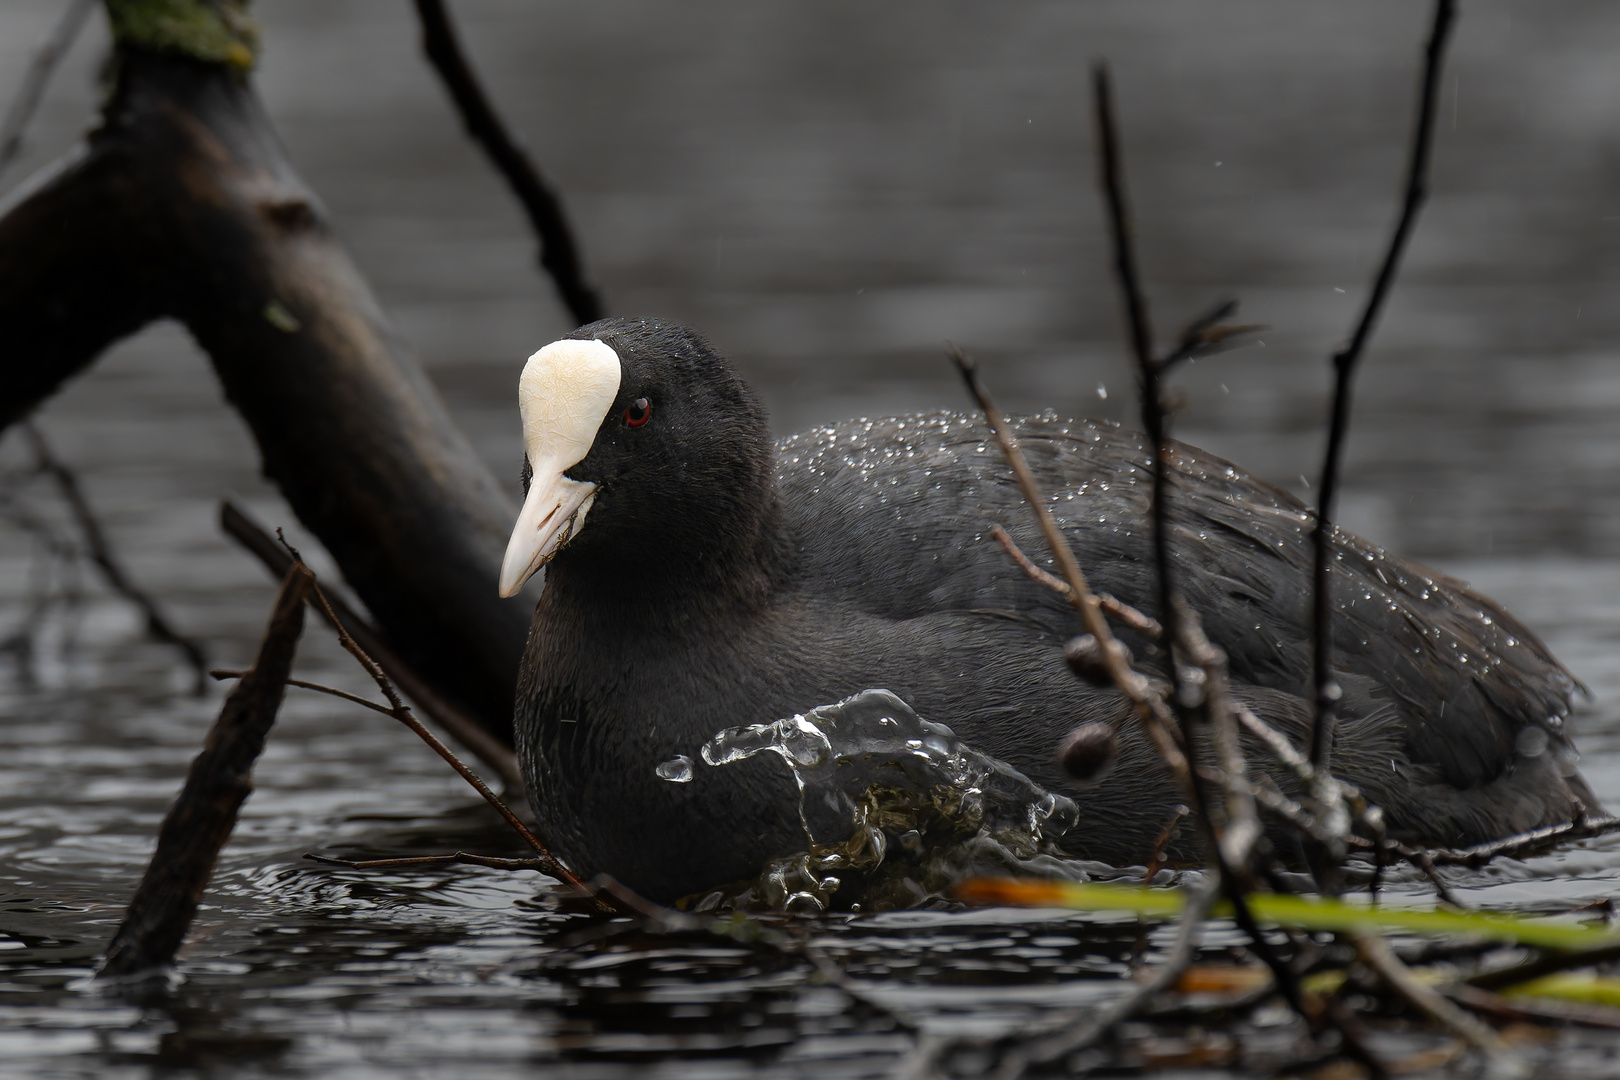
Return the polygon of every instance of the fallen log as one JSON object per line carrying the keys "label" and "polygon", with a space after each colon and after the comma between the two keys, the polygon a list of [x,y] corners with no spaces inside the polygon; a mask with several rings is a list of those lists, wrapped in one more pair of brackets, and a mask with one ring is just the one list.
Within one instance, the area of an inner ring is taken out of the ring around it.
{"label": "fallen log", "polygon": [[[247,422],[261,452],[263,467],[303,523],[328,549],[394,651],[444,698],[509,745],[513,690],[528,623],[525,605],[496,598],[497,569],[515,508],[455,427],[419,367],[400,351],[365,280],[330,229],[318,201],[295,174],[250,83],[252,35],[243,30],[243,4],[180,0],[106,0],[117,47],[115,80],[97,128],[75,149],[0,202],[0,324],[8,329],[0,363],[0,430],[23,417],[114,342],[158,318],[177,318],[209,356],[229,400]],[[164,35],[167,23],[142,9],[180,7],[219,32]]]}

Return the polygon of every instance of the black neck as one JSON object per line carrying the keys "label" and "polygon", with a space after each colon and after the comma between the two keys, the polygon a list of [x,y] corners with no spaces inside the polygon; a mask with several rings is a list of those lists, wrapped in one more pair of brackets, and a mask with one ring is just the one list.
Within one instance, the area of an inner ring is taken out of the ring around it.
{"label": "black neck", "polygon": [[[732,618],[738,613],[763,609],[794,575],[797,548],[784,523],[774,479],[767,477],[759,489],[710,506],[699,527],[661,531],[656,520],[632,542],[569,545],[547,568],[545,602],[567,610],[575,627],[603,622],[622,634],[625,625],[642,626],[649,631],[688,630],[706,623],[710,614]],[[580,540],[588,538],[591,524],[588,518]]]}

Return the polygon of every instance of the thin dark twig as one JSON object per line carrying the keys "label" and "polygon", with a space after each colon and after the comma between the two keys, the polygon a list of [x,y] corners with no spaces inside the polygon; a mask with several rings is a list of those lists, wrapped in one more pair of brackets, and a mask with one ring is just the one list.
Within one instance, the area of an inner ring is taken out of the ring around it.
{"label": "thin dark twig", "polygon": [[29,420],[20,425],[36,457],[40,470],[50,476],[57,486],[83,536],[88,554],[110,587],[136,606],[145,618],[147,633],[154,639],[174,647],[184,655],[194,674],[193,693],[201,695],[207,685],[208,659],[203,646],[174,628],[152,598],[132,582],[115,556],[102,528],[84,495],[76,474],[54,454],[39,428]]}
{"label": "thin dark twig", "polygon": [[1620,944],[1611,943],[1577,951],[1544,955],[1536,959],[1505,968],[1500,968],[1480,973],[1465,980],[1465,984],[1482,990],[1499,991],[1550,975],[1620,960]]}
{"label": "thin dark twig", "polygon": [[1156,363],[1161,376],[1183,361],[1204,355],[1217,350],[1239,336],[1266,329],[1265,324],[1232,324],[1221,322],[1236,312],[1238,305],[1236,300],[1229,299],[1217,303],[1209,312],[1195,319],[1184,327],[1176,348]]}
{"label": "thin dark twig", "polygon": [[1438,865],[1459,865],[1477,868],[1497,858],[1523,856],[1548,850],[1560,844],[1620,834],[1620,817],[1606,816],[1550,826],[1462,849],[1429,848],[1419,851]]}
{"label": "thin dark twig", "polygon": [[1066,598],[1080,616],[1083,626],[1096,640],[1111,681],[1131,703],[1139,719],[1177,784],[1191,797],[1194,785],[1171,713],[1160,696],[1153,693],[1147,679],[1131,667],[1124,646],[1114,637],[1075,557],[1050,510],[1014,436],[969,357],[954,346],[948,350],[969,391],[977,401],[1012,470],[1024,498],[1036,516],[1049,549],[1069,590]]}
{"label": "thin dark twig", "polygon": [[[335,595],[327,594],[328,605],[353,639],[371,656],[403,693],[434,722],[499,776],[509,796],[522,790],[522,776],[514,753],[475,721],[445,699],[392,650],[373,626]],[[220,507],[220,528],[261,561],[279,580],[293,560],[264,528],[227,500]],[[317,608],[324,619],[326,611]]]}
{"label": "thin dark twig", "polygon": [[1139,374],[1154,369],[1152,335],[1135,259],[1131,233],[1131,220],[1125,201],[1116,124],[1113,113],[1111,81],[1107,65],[1100,62],[1092,68],[1099,171],[1112,243],[1116,279],[1121,289],[1128,337]]}
{"label": "thin dark twig", "polygon": [[[1066,598],[1072,594],[1068,583],[1035,564],[1002,527],[997,525],[992,527],[991,535],[1021,570],[1034,582]],[[1155,639],[1161,635],[1162,629],[1157,621],[1106,593],[1094,593],[1094,597],[1100,608],[1108,615],[1129,627]]]}
{"label": "thin dark twig", "polygon": [[31,536],[38,546],[38,554],[31,567],[29,597],[25,612],[10,632],[0,639],[0,655],[11,655],[17,664],[19,677],[31,685],[35,680],[34,664],[37,638],[51,609],[59,604],[70,613],[76,611],[83,599],[80,587],[81,563],[79,548],[51,522],[21,502],[13,491],[0,492],[0,512],[6,520]]}
{"label": "thin dark twig", "polygon": [[[547,867],[547,872],[581,894],[588,895],[590,891],[574,872],[552,854],[540,840],[470,768],[416,718],[400,697],[392,682],[375,661],[351,636],[325,595],[313,572],[309,570],[312,597],[338,635],[341,646],[355,658],[377,686],[389,703],[388,714],[410,729],[463,778],[537,854]],[[298,565],[304,565],[299,553],[282,538],[282,542]],[[349,697],[346,692],[338,691],[338,696]],[[318,688],[330,692],[331,688]]]}
{"label": "thin dark twig", "polygon": [[[1189,609],[1178,602],[1172,571],[1169,534],[1170,461],[1173,451],[1166,429],[1166,409],[1161,390],[1161,375],[1184,354],[1178,350],[1166,362],[1154,359],[1150,325],[1135,259],[1108,67],[1100,62],[1092,69],[1100,178],[1118,282],[1138,377],[1143,428],[1152,447],[1152,543],[1159,612],[1170,683],[1169,706],[1191,763],[1197,746],[1187,733],[1187,722],[1197,716],[1213,721],[1227,797],[1223,805],[1237,811],[1227,822],[1231,836],[1217,836],[1197,767],[1188,767],[1186,785],[1208,841],[1222,890],[1232,906],[1234,919],[1250,940],[1251,950],[1272,972],[1288,1004],[1316,1029],[1325,1021],[1338,1030],[1346,1050],[1377,1076],[1385,1072],[1382,1063],[1372,1054],[1353,1022],[1330,1010],[1318,1016],[1307,1009],[1296,975],[1263,935],[1247,903],[1246,892],[1254,874],[1250,852],[1259,832],[1253,801],[1241,776],[1228,775],[1241,761],[1230,704],[1224,691],[1224,660],[1207,644]],[[1196,342],[1233,309],[1224,302],[1189,326],[1181,337],[1188,357],[1196,349]],[[1187,701],[1179,651],[1204,666],[1206,675],[1196,703]],[[1207,674],[1219,669],[1221,675],[1213,683]]]}
{"label": "thin dark twig", "polygon": [[1018,1080],[1033,1066],[1049,1063],[1092,1045],[1120,1024],[1148,1006],[1154,997],[1168,989],[1178,980],[1192,960],[1200,931],[1219,890],[1211,880],[1188,897],[1179,922],[1175,939],[1162,962],[1154,968],[1149,976],[1131,988],[1119,998],[1100,1009],[1092,1005],[1069,1011],[1041,1025],[1049,1033],[1015,1047],[1004,1057],[993,1075],[996,1080]]}
{"label": "thin dark twig", "polygon": [[[1151,506],[1153,558],[1157,590],[1158,618],[1165,627],[1165,639],[1172,647],[1167,669],[1172,688],[1171,707],[1181,721],[1181,671],[1173,656],[1173,646],[1180,640],[1171,598],[1174,593],[1167,524],[1168,506],[1168,446],[1160,384],[1161,365],[1154,359],[1151,331],[1134,252],[1131,219],[1127,205],[1108,65],[1099,62],[1092,70],[1099,173],[1113,253],[1115,274],[1123,303],[1128,336],[1137,373],[1144,430],[1153,449]],[[1225,305],[1213,317],[1224,317]]]}
{"label": "thin dark twig", "polygon": [[[287,678],[286,685],[310,690],[339,698],[364,707],[391,718],[396,718],[392,708],[347,691],[327,685],[294,678]],[[244,677],[247,672],[227,669],[215,669],[210,672],[211,676],[217,680],[238,679]]]}
{"label": "thin dark twig", "polygon": [[[1015,475],[1022,494],[1035,513],[1051,551],[1070,589],[1067,598],[1080,614],[1086,630],[1096,639],[1111,680],[1132,704],[1173,777],[1194,806],[1203,808],[1203,796],[1175,734],[1177,729],[1162,696],[1154,690],[1145,677],[1131,667],[1123,645],[1113,636],[1074,556],[1050,512],[1016,441],[970,359],[954,346],[949,351],[971,394],[976,398]],[[1272,970],[1279,988],[1290,1005],[1315,1026],[1322,1021],[1307,1011],[1296,976],[1263,935],[1218,844],[1210,844],[1222,887],[1233,908],[1233,918],[1249,937],[1254,953]],[[1376,1075],[1383,1075],[1383,1069],[1350,1023],[1331,1013],[1326,1020],[1338,1027],[1346,1049]],[[1207,829],[1208,814],[1200,815]]]}
{"label": "thin dark twig", "polygon": [[1437,897],[1440,901],[1453,907],[1461,907],[1460,903],[1438,870],[1432,857],[1427,851],[1409,849],[1397,844],[1394,850],[1426,877],[1435,888]]}
{"label": "thin dark twig", "polygon": [[577,244],[559,199],[525,150],[512,137],[487,96],[463,50],[444,0],[413,0],[422,28],[422,49],[450,93],[470,137],[480,145],[522,205],[539,240],[541,264],[551,278],[575,322],[583,324],[598,320],[605,314],[601,298],[585,276]]}
{"label": "thin dark twig", "polygon": [[1166,863],[1166,852],[1178,833],[1182,822],[1191,812],[1185,804],[1178,803],[1174,808],[1171,816],[1157,838],[1145,867],[1142,879],[1144,883],[1150,883]]}
{"label": "thin dark twig", "polygon": [[1436,0],[1425,56],[1416,123],[1412,138],[1402,209],[1366,303],[1348,344],[1333,356],[1335,383],[1329,434],[1319,485],[1317,516],[1313,534],[1313,655],[1315,710],[1310,757],[1319,772],[1327,772],[1331,764],[1336,705],[1341,692],[1333,676],[1331,546],[1334,513],[1344,444],[1349,425],[1354,372],[1390,289],[1418,212],[1426,198],[1438,88],[1445,46],[1455,14],[1455,0]]}
{"label": "thin dark twig", "polygon": [[37,108],[53,72],[80,32],[90,12],[96,5],[96,0],[70,0],[60,16],[34,54],[17,95],[0,126],[0,174],[6,169],[20,153],[25,132]]}
{"label": "thin dark twig", "polygon": [[1393,993],[1443,1028],[1464,1039],[1483,1053],[1494,1055],[1504,1053],[1506,1046],[1493,1030],[1449,1000],[1432,987],[1421,983],[1397,956],[1383,936],[1361,933],[1351,935],[1357,953],[1362,962],[1372,969]]}

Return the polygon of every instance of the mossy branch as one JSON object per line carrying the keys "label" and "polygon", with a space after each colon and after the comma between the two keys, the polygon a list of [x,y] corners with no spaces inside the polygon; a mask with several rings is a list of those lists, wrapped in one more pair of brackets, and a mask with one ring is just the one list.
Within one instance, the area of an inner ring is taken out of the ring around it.
{"label": "mossy branch", "polygon": [[248,0],[104,0],[114,40],[118,46],[187,57],[205,62],[224,65],[245,72],[253,67],[259,47],[259,29],[248,13]]}

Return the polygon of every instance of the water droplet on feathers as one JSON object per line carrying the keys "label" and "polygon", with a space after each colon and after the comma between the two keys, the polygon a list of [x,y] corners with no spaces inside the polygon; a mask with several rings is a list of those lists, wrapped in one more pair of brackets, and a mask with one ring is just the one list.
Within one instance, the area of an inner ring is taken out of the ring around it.
{"label": "water droplet on feathers", "polygon": [[656,773],[661,779],[674,783],[687,783],[692,781],[694,773],[692,759],[686,755],[681,754],[657,766]]}

